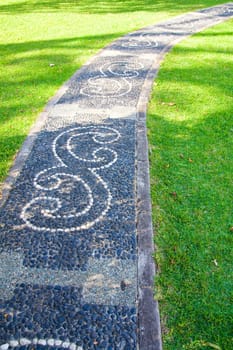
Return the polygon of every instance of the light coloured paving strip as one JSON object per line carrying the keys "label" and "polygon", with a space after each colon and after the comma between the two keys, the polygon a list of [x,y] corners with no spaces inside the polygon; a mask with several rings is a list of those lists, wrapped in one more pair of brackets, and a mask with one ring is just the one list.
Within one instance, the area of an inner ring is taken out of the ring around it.
{"label": "light coloured paving strip", "polygon": [[[23,266],[23,258],[21,254],[17,253],[4,253],[0,253],[0,259],[1,263],[0,270],[0,276],[5,276],[0,281],[0,299],[5,300],[12,298],[14,294],[14,290],[18,284],[36,284],[52,286],[53,285],[66,286],[83,287],[83,303],[93,303],[101,305],[134,305],[136,300],[137,292],[136,279],[137,281],[137,269],[135,263],[127,261],[122,261],[115,259],[100,259],[89,258],[88,263],[87,271],[71,271],[55,270],[52,275],[50,270],[38,268],[29,268]],[[128,290],[127,297],[122,287],[122,282]]]}
{"label": "light coloured paving strip", "polygon": [[183,15],[170,20],[129,34],[113,42],[85,65],[64,85],[42,113],[17,158],[4,189],[1,212],[0,234],[2,243],[0,253],[0,314],[2,325],[0,336],[0,350],[17,349],[65,348],[72,350],[112,349],[127,350],[162,350],[158,303],[153,299],[155,267],[153,260],[153,231],[151,217],[148,152],[146,132],[146,109],[152,85],[164,55],[178,42],[188,36],[233,16],[233,3],[229,3]]}

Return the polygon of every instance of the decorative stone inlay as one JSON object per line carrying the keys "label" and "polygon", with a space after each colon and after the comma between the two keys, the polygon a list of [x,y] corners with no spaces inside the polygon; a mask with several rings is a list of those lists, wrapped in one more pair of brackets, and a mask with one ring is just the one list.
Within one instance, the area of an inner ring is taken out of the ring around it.
{"label": "decorative stone inlay", "polygon": [[25,338],[21,338],[18,340],[10,341],[7,343],[0,345],[0,350],[14,349],[15,348],[21,346],[19,345],[26,347],[29,345],[33,345],[34,349],[38,348],[36,346],[37,344],[47,348],[51,348],[56,347],[72,350],[83,350],[83,348],[82,347],[68,341],[64,342],[62,340],[56,339],[32,339],[32,340]]}
{"label": "decorative stone inlay", "polygon": [[139,76],[139,70],[144,68],[141,63],[134,63],[127,61],[115,61],[105,64],[99,68],[99,74],[95,76],[88,79],[85,87],[81,88],[80,93],[84,95],[90,96],[111,97],[120,97],[125,95],[129,93],[132,89],[132,85],[131,80]]}
{"label": "decorative stone inlay", "polygon": [[[136,57],[131,55],[112,55],[111,50],[106,50],[106,55],[102,52],[103,56],[96,59],[95,63],[83,67],[80,71],[79,76],[75,76],[65,92],[58,101],[58,105],[70,104],[71,108],[74,103],[77,109],[89,110],[95,108],[96,111],[105,109],[109,110],[114,109],[117,107],[123,107],[135,109],[137,99],[140,94],[141,87],[146,75],[147,70],[150,65],[150,60]],[[122,118],[120,114],[118,118]]]}
{"label": "decorative stone inlay", "polygon": [[[33,230],[42,231],[56,232],[60,231],[69,233],[87,229],[104,218],[111,205],[111,193],[106,182],[98,175],[97,170],[111,167],[117,160],[117,153],[106,146],[117,141],[120,137],[119,132],[113,128],[101,126],[85,126],[64,131],[56,137],[53,143],[52,148],[54,156],[60,165],[49,168],[42,171],[37,174],[34,180],[34,187],[41,192],[40,196],[32,199],[23,209],[21,215],[22,220]],[[95,145],[100,146],[92,149],[85,149],[82,144],[83,140],[87,143],[87,138],[91,140]],[[69,200],[73,191],[76,196],[81,198],[75,201],[78,205],[73,208],[74,202]],[[76,161],[76,174],[70,173],[69,165]],[[101,195],[104,200],[102,205],[96,201],[97,195],[96,191],[101,192]],[[85,170],[85,179],[81,178]]]}
{"label": "decorative stone inlay", "polygon": [[[1,331],[1,345],[9,344],[9,339],[12,339],[25,342],[30,340],[31,344],[39,349],[44,345],[48,350],[52,345],[52,338],[58,348],[62,345],[74,344],[81,347],[85,350],[95,350],[97,345],[101,348],[105,349],[109,346],[115,347],[121,349],[127,346],[132,349],[136,349],[136,336],[137,318],[135,306],[109,305],[99,305],[86,303],[82,304],[82,288],[78,288],[71,286],[44,286],[25,284],[19,284],[15,290],[13,297],[4,303],[4,309],[0,308],[0,320],[4,320],[4,327]],[[27,345],[29,350],[31,345]]]}
{"label": "decorative stone inlay", "polygon": [[151,48],[158,47],[159,44],[157,40],[153,40],[153,37],[150,32],[142,33],[138,32],[137,34],[133,34],[126,36],[124,42],[122,43],[122,47],[129,48]]}

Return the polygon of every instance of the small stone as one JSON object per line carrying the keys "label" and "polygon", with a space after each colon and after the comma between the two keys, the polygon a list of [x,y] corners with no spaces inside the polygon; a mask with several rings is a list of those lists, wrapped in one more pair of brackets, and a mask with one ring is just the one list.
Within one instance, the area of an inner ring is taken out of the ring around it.
{"label": "small stone", "polygon": [[91,307],[89,306],[91,305],[85,304],[83,306],[83,310],[85,311],[89,311]]}
{"label": "small stone", "polygon": [[83,350],[83,348],[79,346],[78,346],[77,350]]}
{"label": "small stone", "polygon": [[127,286],[126,281],[124,280],[122,280],[120,286],[122,291],[126,291],[125,290]]}
{"label": "small stone", "polygon": [[20,341],[20,345],[24,346],[32,344],[31,343],[31,341],[29,339],[25,338],[21,338]]}
{"label": "small stone", "polygon": [[105,341],[104,340],[101,344],[101,345],[105,350],[107,346],[107,342]]}
{"label": "small stone", "polygon": [[7,350],[9,348],[9,344],[6,343],[6,344],[1,345],[0,348],[2,350]]}
{"label": "small stone", "polygon": [[39,339],[38,342],[39,345],[41,345],[45,346],[46,344],[46,340],[44,339]]}
{"label": "small stone", "polygon": [[37,338],[33,338],[32,343],[32,344],[36,345],[38,343],[38,339]]}
{"label": "small stone", "polygon": [[54,345],[56,346],[60,346],[62,343],[62,341],[57,339],[56,341],[55,339]]}
{"label": "small stone", "polygon": [[66,341],[62,343],[62,347],[65,348],[69,348],[70,346],[70,342]]}
{"label": "small stone", "polygon": [[71,342],[69,349],[72,350],[77,350],[76,344],[72,343]]}
{"label": "small stone", "polygon": [[16,340],[11,340],[9,343],[10,346],[13,347],[17,347],[19,344],[20,343]]}
{"label": "small stone", "polygon": [[50,346],[54,346],[55,341],[53,340],[55,339],[48,339],[47,344]]}
{"label": "small stone", "polygon": [[65,321],[65,317],[62,315],[58,317],[58,320],[60,324],[63,324]]}

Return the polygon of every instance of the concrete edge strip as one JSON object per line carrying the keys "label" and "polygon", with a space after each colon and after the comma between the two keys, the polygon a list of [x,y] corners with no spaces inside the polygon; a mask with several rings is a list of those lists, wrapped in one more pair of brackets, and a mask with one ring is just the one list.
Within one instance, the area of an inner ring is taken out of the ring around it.
{"label": "concrete edge strip", "polygon": [[183,36],[172,41],[165,47],[148,72],[142,88],[137,107],[136,149],[136,184],[137,190],[136,194],[137,206],[137,224],[138,246],[138,296],[139,300],[138,319],[138,326],[139,332],[138,336],[139,350],[162,350],[162,338],[159,307],[159,303],[154,297],[154,280],[156,273],[156,268],[153,256],[155,252],[155,248],[153,240],[154,233],[152,223],[152,212],[150,190],[149,156],[146,122],[147,108],[155,79],[158,73],[160,65],[169,51],[178,43],[195,34],[232,18],[232,17],[220,18],[213,23],[207,25],[191,34]]}

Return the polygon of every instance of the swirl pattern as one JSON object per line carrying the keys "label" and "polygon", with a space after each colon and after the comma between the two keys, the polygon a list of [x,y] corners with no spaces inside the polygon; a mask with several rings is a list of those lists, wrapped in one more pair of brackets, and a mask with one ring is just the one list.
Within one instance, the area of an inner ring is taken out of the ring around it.
{"label": "swirl pattern", "polygon": [[87,96],[113,97],[118,97],[128,94],[132,89],[132,78],[135,78],[139,76],[139,70],[143,68],[143,65],[140,63],[132,63],[125,61],[116,61],[118,62],[107,63],[102,66],[99,70],[100,74],[97,75],[88,79],[87,85],[80,90],[80,93]]}
{"label": "swirl pattern", "polygon": [[39,231],[60,232],[58,231],[69,233],[86,229],[91,227],[105,216],[110,207],[112,196],[107,184],[96,171],[111,167],[117,160],[117,153],[107,146],[120,138],[119,132],[115,129],[109,127],[99,126],[85,126],[67,130],[58,135],[55,139],[52,146],[53,153],[59,165],[43,170],[36,175],[34,179],[34,187],[36,188],[38,195],[25,205],[21,213],[21,218],[31,229]]}
{"label": "swirl pattern", "polygon": [[122,47],[129,48],[133,48],[131,49],[138,48],[154,48],[158,46],[159,45],[158,42],[152,39],[151,38],[151,34],[145,33],[144,33],[139,36],[140,37],[135,36],[135,34],[126,41],[122,43]]}

